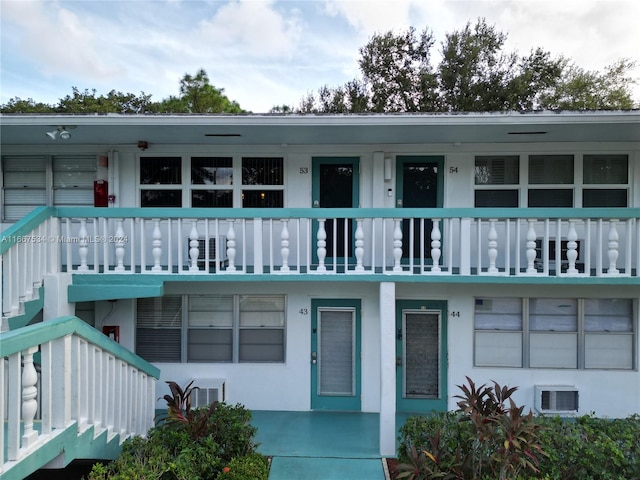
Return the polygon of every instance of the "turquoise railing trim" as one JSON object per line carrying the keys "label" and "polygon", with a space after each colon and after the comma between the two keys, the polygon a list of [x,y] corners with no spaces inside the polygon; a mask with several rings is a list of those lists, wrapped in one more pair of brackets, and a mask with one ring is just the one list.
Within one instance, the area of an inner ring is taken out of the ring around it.
{"label": "turquoise railing trim", "polygon": [[156,379],[160,378],[160,369],[136,355],[83,321],[74,316],[65,316],[54,320],[42,322],[24,327],[17,330],[2,333],[0,340],[0,350],[3,356],[7,356],[67,335],[76,334],[94,344],[118,357]]}
{"label": "turquoise railing trim", "polygon": [[168,218],[199,219],[251,219],[255,218],[274,219],[307,218],[389,218],[464,218],[504,219],[527,218],[542,220],[547,218],[554,219],[560,218],[583,219],[590,218],[619,219],[640,218],[640,208],[464,208],[294,208],[271,209],[251,208],[229,208],[211,209],[189,208],[105,208],[83,207],[55,207],[55,216],[74,218],[125,218],[164,219]]}
{"label": "turquoise railing trim", "polygon": [[12,225],[0,234],[0,254],[3,254],[13,246],[18,243],[17,239],[29,234],[36,227],[55,214],[55,208],[51,207],[38,207],[25,216],[19,221]]}

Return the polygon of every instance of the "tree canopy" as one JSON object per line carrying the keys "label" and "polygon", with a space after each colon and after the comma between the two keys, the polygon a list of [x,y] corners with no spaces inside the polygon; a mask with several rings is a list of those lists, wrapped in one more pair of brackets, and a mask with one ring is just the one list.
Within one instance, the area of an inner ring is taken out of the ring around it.
{"label": "tree canopy", "polygon": [[112,90],[105,95],[97,93],[96,89],[80,91],[76,86],[72,87],[72,93],[60,99],[56,105],[49,105],[41,102],[37,102],[30,98],[26,100],[14,97],[0,107],[1,113],[59,113],[76,114],[99,113],[141,114],[160,113],[190,113],[194,114],[217,113],[243,113],[244,111],[237,102],[229,99],[224,93],[224,89],[215,87],[211,84],[208,76],[204,69],[199,69],[195,75],[185,74],[180,81],[180,96],[171,96],[157,103],[151,100],[152,95],[127,93]]}
{"label": "tree canopy", "polygon": [[436,66],[432,62],[435,39],[427,27],[420,34],[412,27],[398,34],[392,31],[373,35],[365,46],[360,48],[360,77],[336,87],[321,86],[316,93],[308,92],[301,100],[297,112],[304,113],[422,112],[521,111],[544,110],[605,110],[634,108],[631,89],[634,82],[629,73],[636,63],[624,58],[606,68],[604,73],[584,70],[563,56],[555,58],[548,52],[538,47],[526,55],[505,51],[507,34],[499,31],[481,18],[475,24],[467,23],[463,29],[447,34],[441,45],[440,60]]}

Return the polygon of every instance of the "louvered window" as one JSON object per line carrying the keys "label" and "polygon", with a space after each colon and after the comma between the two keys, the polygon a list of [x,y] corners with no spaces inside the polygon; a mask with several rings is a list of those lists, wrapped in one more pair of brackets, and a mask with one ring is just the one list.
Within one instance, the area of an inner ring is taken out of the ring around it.
{"label": "louvered window", "polygon": [[[574,155],[529,155],[528,174],[529,178],[528,207],[574,207],[573,199],[574,193]],[[531,185],[536,185],[532,189]]]}
{"label": "louvered window", "polygon": [[239,300],[239,362],[284,362],[285,297],[281,295],[240,295]]}
{"label": "louvered window", "polygon": [[3,209],[2,213],[3,221],[12,222],[20,219],[38,206],[47,205],[47,156],[6,156],[2,158],[3,186]]}
{"label": "louvered window", "polygon": [[93,184],[96,179],[96,158],[93,154],[88,156],[55,156],[52,158],[53,174],[53,204],[56,206],[92,206],[94,201],[93,192]]}
{"label": "louvered window", "polygon": [[634,316],[634,303],[633,299],[525,298],[475,298],[475,341],[474,364],[478,367],[514,367],[568,369],[606,369],[629,370],[634,368],[635,323]]}
{"label": "louvered window", "polygon": [[150,362],[181,362],[182,300],[182,296],[163,296],[165,297],[146,298],[138,299],[137,306],[136,353]]}
{"label": "louvered window", "polygon": [[188,335],[187,357],[189,362],[231,362],[233,358],[233,331],[234,303],[232,295],[222,296],[200,295],[193,295],[188,297],[189,304],[188,315],[189,328]]}
{"label": "louvered window", "polygon": [[475,207],[518,207],[519,161],[519,156],[475,156]]}

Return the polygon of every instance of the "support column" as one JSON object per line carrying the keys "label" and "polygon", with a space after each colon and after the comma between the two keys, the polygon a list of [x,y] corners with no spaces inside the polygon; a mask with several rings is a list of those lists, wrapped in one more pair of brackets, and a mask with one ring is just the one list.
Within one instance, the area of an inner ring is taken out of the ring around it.
{"label": "support column", "polygon": [[44,298],[43,317],[44,321],[55,319],[62,316],[75,315],[75,303],[68,303],[68,288],[72,281],[71,273],[58,273],[56,274],[49,274],[44,277],[44,284],[46,293]]}
{"label": "support column", "polygon": [[396,297],[394,282],[381,282],[379,294],[380,328],[380,413],[379,446],[381,456],[395,456],[395,444],[397,435],[396,426],[396,362],[395,339],[395,303]]}

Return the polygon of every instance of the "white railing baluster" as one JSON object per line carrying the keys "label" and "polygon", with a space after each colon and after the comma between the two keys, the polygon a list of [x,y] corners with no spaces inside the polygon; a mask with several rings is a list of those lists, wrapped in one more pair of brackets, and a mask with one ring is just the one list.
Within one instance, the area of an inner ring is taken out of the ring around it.
{"label": "white railing baluster", "polygon": [[567,236],[567,258],[568,262],[567,275],[577,275],[579,272],[576,267],[576,261],[578,256],[577,247],[577,240],[578,236],[575,227],[576,219],[570,219],[569,224]]}
{"label": "white railing baluster", "polygon": [[618,275],[619,271],[617,268],[617,260],[619,256],[619,250],[618,252],[619,244],[619,235],[617,229],[617,225],[618,219],[611,219],[610,224],[608,236],[608,254],[609,266],[607,270],[607,274],[612,275]]}
{"label": "white railing baluster", "polygon": [[236,271],[235,261],[236,255],[236,236],[234,228],[234,222],[233,218],[228,220],[227,241],[227,252],[228,264],[227,271],[232,272]]}
{"label": "white railing baluster", "polygon": [[364,249],[364,240],[363,219],[356,219],[355,244],[355,253],[356,261],[355,272],[364,272],[365,270],[363,265]]}
{"label": "white railing baluster", "polygon": [[326,272],[325,260],[326,256],[326,240],[327,236],[325,227],[325,223],[326,219],[318,219],[317,244],[317,251],[318,263],[317,272]]}
{"label": "white railing baluster", "polygon": [[[192,226],[189,235],[189,251],[190,263],[189,272],[196,272],[200,269],[198,268],[199,246],[199,234],[197,228],[197,220],[193,219],[192,222]],[[205,236],[205,244],[208,243]]]}
{"label": "white railing baluster", "polygon": [[121,272],[125,271],[124,265],[125,249],[125,235],[123,225],[123,219],[116,219],[116,238],[115,251],[116,265],[114,269],[117,272]]}
{"label": "white railing baluster", "polygon": [[497,219],[490,219],[489,222],[490,225],[488,235],[488,254],[489,262],[488,273],[493,274],[500,272],[496,266],[496,261],[498,253],[497,246],[498,246],[497,237],[497,232],[495,226]]}
{"label": "white railing baluster", "polygon": [[152,234],[152,253],[154,264],[151,270],[154,272],[161,272],[162,270],[161,264],[160,264],[162,252],[162,236],[160,228],[160,219],[153,219],[154,224],[154,228]]}
{"label": "white railing baluster", "polygon": [[441,233],[439,227],[440,219],[433,218],[432,221],[431,244],[431,248],[432,266],[431,271],[435,273],[440,273],[441,269],[439,263],[441,255]]}
{"label": "white railing baluster", "polygon": [[401,260],[402,256],[402,251],[403,237],[401,225],[402,223],[402,219],[394,219],[393,242],[393,253],[394,261],[393,272],[402,272]]}
{"label": "white railing baluster", "polygon": [[31,447],[38,437],[38,432],[34,430],[33,423],[38,407],[38,403],[36,399],[38,392],[36,385],[38,380],[38,376],[33,361],[33,355],[38,349],[37,345],[22,352],[22,359],[23,363],[22,374],[22,418],[23,426],[22,447],[27,448]]}
{"label": "white railing baluster", "polygon": [[535,262],[537,254],[536,249],[536,238],[535,223],[538,221],[534,219],[529,219],[528,222],[527,239],[526,248],[527,267],[526,274],[537,274],[537,270],[535,267]]}
{"label": "white railing baluster", "polygon": [[[283,272],[289,272],[290,270],[288,260],[290,252],[289,247],[290,246],[289,239],[290,237],[288,227],[288,219],[282,219],[282,229],[280,237],[281,239],[281,247],[282,265],[280,270]],[[273,271],[273,264],[270,269]]]}
{"label": "white railing baluster", "polygon": [[82,218],[80,221],[79,240],[79,246],[78,251],[80,262],[78,269],[79,272],[87,272],[88,270],[87,260],[88,252],[88,233],[86,223],[86,219]]}
{"label": "white railing baluster", "polygon": [[7,383],[8,395],[7,416],[8,420],[7,429],[7,461],[14,461],[18,459],[18,453],[20,445],[20,425],[21,415],[20,411],[21,403],[22,384],[21,377],[21,353],[19,352],[8,356],[8,379]]}

